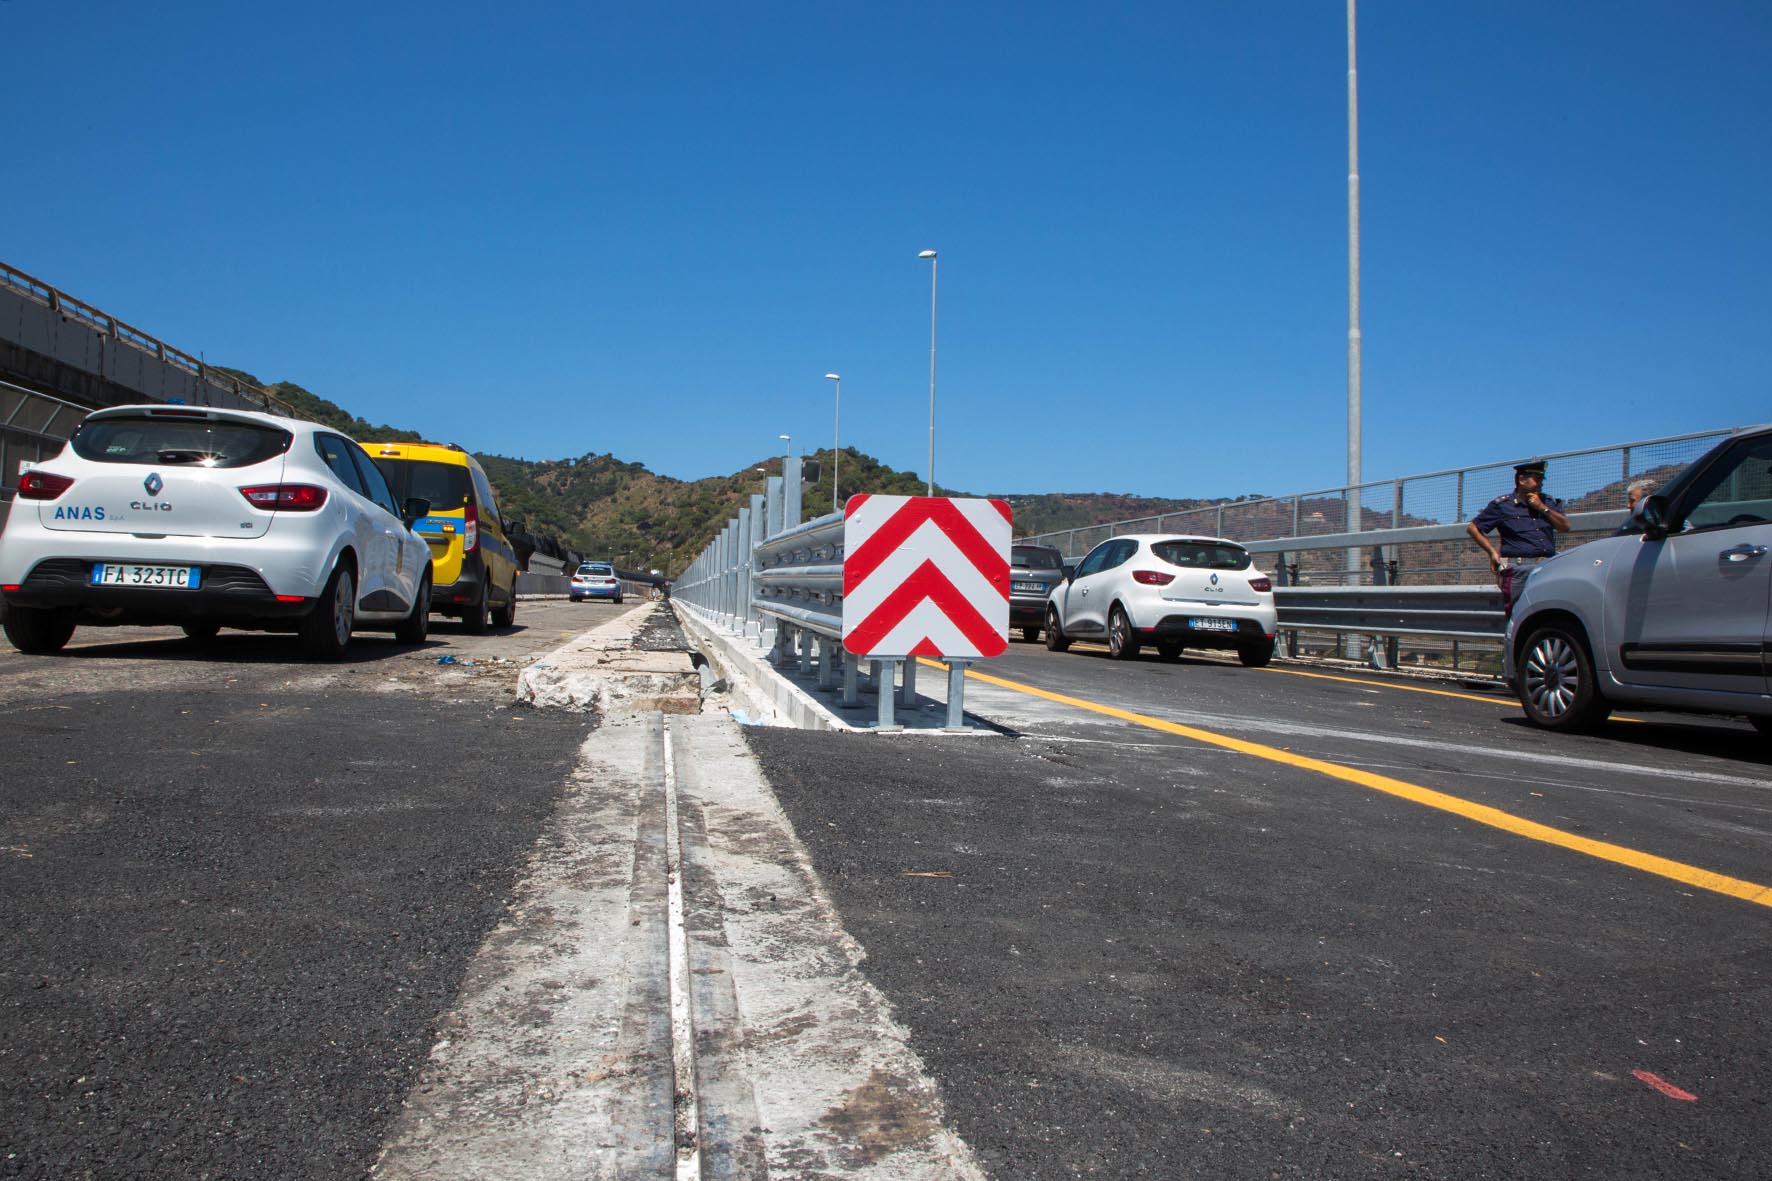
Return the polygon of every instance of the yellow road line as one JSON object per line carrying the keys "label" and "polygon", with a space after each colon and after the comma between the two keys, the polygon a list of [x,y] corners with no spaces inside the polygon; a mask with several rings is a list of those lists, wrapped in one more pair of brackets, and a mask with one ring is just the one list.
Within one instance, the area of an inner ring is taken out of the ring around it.
{"label": "yellow road line", "polygon": [[1216,733],[1061,694],[968,669],[968,678],[1232,751],[1318,773],[1442,811],[1507,832],[1766,907],[1772,907],[1772,888],[1621,846],[1581,836],[1415,784]]}
{"label": "yellow road line", "polygon": [[[1469,694],[1398,683],[1285,668],[1270,667],[1258,671],[1315,679],[1321,679],[1349,683],[1368,687],[1426,694],[1513,708],[1523,708],[1518,701],[1511,698]],[[1609,720],[1628,723],[1642,723],[1643,719],[1614,714]],[[1108,651],[1104,646],[1077,644],[1077,648],[1096,651]]]}
{"label": "yellow road line", "polygon": [[1482,696],[1411,685],[1405,685],[1354,677],[1342,676],[1291,669],[1270,667],[1259,671],[1278,674],[1342,682],[1369,687],[1413,692],[1492,704],[1497,704],[1521,708],[1516,700],[1491,696]]}

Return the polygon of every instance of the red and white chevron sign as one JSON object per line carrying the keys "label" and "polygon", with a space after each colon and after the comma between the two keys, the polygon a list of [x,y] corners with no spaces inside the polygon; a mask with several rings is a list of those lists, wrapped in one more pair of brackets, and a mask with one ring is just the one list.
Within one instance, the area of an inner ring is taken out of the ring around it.
{"label": "red and white chevron sign", "polygon": [[845,505],[842,634],[845,650],[864,657],[990,657],[1002,654],[1008,643],[1012,510],[1005,501],[993,499],[856,495]]}

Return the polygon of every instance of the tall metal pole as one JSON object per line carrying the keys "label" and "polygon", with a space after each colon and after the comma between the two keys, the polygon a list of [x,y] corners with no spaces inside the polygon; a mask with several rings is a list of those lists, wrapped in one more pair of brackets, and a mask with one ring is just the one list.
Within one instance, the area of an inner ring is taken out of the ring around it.
{"label": "tall metal pole", "polygon": [[[1358,485],[1361,481],[1361,361],[1359,197],[1358,140],[1358,102],[1356,56],[1356,0],[1347,0],[1347,41],[1348,63],[1347,88],[1348,118],[1348,258],[1349,314],[1347,374],[1347,442],[1348,532],[1358,532],[1362,524]],[[1349,570],[1359,569],[1358,550],[1349,550]]]}
{"label": "tall metal pole", "polygon": [[926,494],[933,497],[934,473],[936,361],[936,326],[938,259],[931,258],[931,329],[929,417],[928,440],[928,476]]}
{"label": "tall metal pole", "polygon": [[802,471],[795,459],[790,435],[779,435],[786,446],[783,461],[783,499],[784,503],[782,525],[784,531],[793,529],[802,523]]}
{"label": "tall metal pole", "polygon": [[833,479],[833,513],[839,510],[838,476],[840,459],[840,421],[841,379],[839,374],[827,373],[824,378],[835,382],[835,409],[832,471]]}

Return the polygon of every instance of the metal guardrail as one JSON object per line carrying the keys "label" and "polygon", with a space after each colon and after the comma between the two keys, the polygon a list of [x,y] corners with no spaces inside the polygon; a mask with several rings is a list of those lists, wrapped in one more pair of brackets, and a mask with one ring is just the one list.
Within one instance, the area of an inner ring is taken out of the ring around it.
{"label": "metal guardrail", "polygon": [[[840,685],[842,706],[856,709],[864,692],[878,696],[878,731],[897,730],[895,706],[912,704],[916,694],[916,659],[857,659],[841,645],[845,517],[835,512],[786,529],[782,524],[800,517],[800,482],[770,476],[764,494],[754,496],[671,586],[671,596],[712,627],[756,641],[766,661],[780,668],[794,665],[803,676],[816,672],[818,689],[834,692]],[[962,728],[964,721],[964,677],[955,673],[965,662],[949,661],[947,728]],[[791,458],[786,470],[797,471],[798,463]]]}
{"label": "metal guardrail", "polygon": [[1454,586],[1429,587],[1320,587],[1276,588],[1275,595],[1281,629],[1339,631],[1392,636],[1437,636],[1449,638],[1499,640],[1504,635],[1506,621],[1499,589]]}
{"label": "metal guardrail", "polygon": [[[1340,642],[1363,636],[1370,641],[1361,654],[1374,667],[1398,667],[1403,639],[1451,644],[1455,672],[1461,643],[1492,652],[1506,632],[1501,600],[1486,564],[1468,581],[1401,586],[1398,554],[1408,547],[1452,547],[1458,555],[1474,554],[1463,519],[1455,523],[1412,523],[1361,531],[1293,532],[1244,541],[1249,550],[1274,562],[1281,652],[1297,657],[1303,633],[1328,633]],[[766,490],[726,526],[672,586],[672,596],[714,626],[755,639],[777,666],[796,661],[804,674],[817,669],[820,688],[831,688],[839,670],[843,675],[844,705],[856,705],[859,663],[841,649],[843,516],[833,513],[785,530],[780,524],[799,515],[797,480],[785,488],[781,477],[769,477]],[[1571,505],[1569,545],[1616,530],[1628,516],[1621,508],[1579,509]],[[1311,558],[1339,556],[1351,548],[1372,552],[1370,584],[1338,585],[1346,569],[1310,569]],[[905,689],[882,694],[881,725],[890,725],[892,700],[908,703],[914,695],[915,661],[903,661]],[[1714,432],[1572,454],[1598,454],[1723,437],[1727,432]],[[895,679],[891,662],[870,662],[873,691]],[[1095,528],[1131,531],[1149,520]],[[1326,573],[1336,585],[1304,585]],[[1044,537],[1076,536],[1079,530]]]}

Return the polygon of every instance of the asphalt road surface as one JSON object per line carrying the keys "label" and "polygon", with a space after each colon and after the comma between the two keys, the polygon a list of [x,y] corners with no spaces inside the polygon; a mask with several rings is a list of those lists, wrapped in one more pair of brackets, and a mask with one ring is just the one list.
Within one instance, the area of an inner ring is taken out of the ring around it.
{"label": "asphalt road surface", "polygon": [[[949,1120],[995,1177],[1772,1177],[1771,944],[1772,776],[1763,742],[1742,722],[1643,715],[1590,738],[1542,735],[1495,693],[1372,676],[1248,670],[1213,660],[1115,662],[1018,643],[968,684],[968,704],[1000,732],[967,737],[746,732],[881,989],[939,1084]],[[583,716],[511,706],[519,669],[622,607],[524,602],[516,628],[472,638],[442,620],[419,651],[371,633],[341,666],[306,664],[292,638],[228,632],[206,650],[165,629],[81,630],[65,656],[39,659],[0,649],[0,1104],[0,1176],[344,1177],[369,1168],[486,932],[508,917],[514,877],[539,836],[589,724]]]}
{"label": "asphalt road surface", "polygon": [[746,733],[882,988],[942,1087],[950,1119],[996,1177],[1768,1177],[1772,1164],[1772,768],[1759,735],[1738,720],[1641,715],[1587,738],[1532,731],[1506,697],[1483,690],[1354,673],[1315,675],[1208,660],[1114,662],[1082,647],[1062,655],[1017,643],[968,685],[967,705],[1014,737],[867,736],[751,730]]}
{"label": "asphalt road surface", "polygon": [[433,1040],[435,1018],[453,1001],[464,965],[497,919],[590,722],[582,715],[511,706],[518,669],[578,630],[628,609],[607,604],[522,603],[515,627],[476,638],[439,619],[422,650],[366,633],[342,665],[307,664],[294,637],[226,632],[207,649],[185,642],[175,629],[81,629],[63,657],[26,657],[0,645],[0,732],[7,737],[0,795],[0,1177],[361,1177]]}

